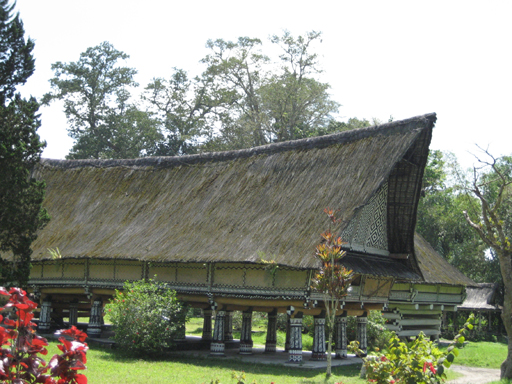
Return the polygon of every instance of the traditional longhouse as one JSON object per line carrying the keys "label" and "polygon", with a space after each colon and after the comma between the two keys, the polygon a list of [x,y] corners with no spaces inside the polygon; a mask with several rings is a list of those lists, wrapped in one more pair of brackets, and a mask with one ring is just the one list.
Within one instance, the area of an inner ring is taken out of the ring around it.
{"label": "traditional longhouse", "polygon": [[[53,218],[33,245],[33,266],[29,284],[42,301],[40,327],[47,330],[51,315],[69,316],[71,323],[76,322],[76,314],[90,309],[89,334],[100,333],[102,305],[124,281],[152,277],[170,284],[184,301],[205,311],[204,339],[211,339],[211,354],[223,354],[225,340],[230,338],[229,314],[234,310],[245,311],[239,352],[250,353],[252,344],[250,329],[252,311],[269,312],[267,351],[275,351],[275,321],[277,311],[290,314],[288,347],[291,361],[302,360],[301,323],[303,314],[314,314],[317,328],[314,358],[324,358],[323,326],[325,322],[322,296],[310,290],[310,278],[318,266],[312,255],[328,222],[323,210],[327,207],[339,209],[340,231],[348,252],[342,263],[357,274],[339,317],[337,354],[346,355],[345,321],[347,315],[358,316],[358,334],[364,348],[367,310],[383,308],[394,281],[424,281],[414,249],[414,230],[423,174],[436,115],[430,114],[369,128],[237,151],[176,157],[162,157],[127,160],[43,160],[36,172],[37,177],[47,181],[47,196],[45,205]],[[62,258],[56,260],[48,253],[48,248],[59,248]],[[211,318],[212,308],[216,314],[213,335]],[[265,261],[279,266],[269,270]]]}

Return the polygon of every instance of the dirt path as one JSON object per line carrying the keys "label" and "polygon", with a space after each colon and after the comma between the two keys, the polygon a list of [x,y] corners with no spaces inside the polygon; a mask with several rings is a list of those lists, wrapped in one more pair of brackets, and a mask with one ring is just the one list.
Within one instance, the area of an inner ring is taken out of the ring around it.
{"label": "dirt path", "polygon": [[446,382],[448,384],[476,384],[487,383],[500,380],[500,370],[498,369],[481,368],[452,365],[450,369],[456,372],[463,374],[465,376],[454,380]]}

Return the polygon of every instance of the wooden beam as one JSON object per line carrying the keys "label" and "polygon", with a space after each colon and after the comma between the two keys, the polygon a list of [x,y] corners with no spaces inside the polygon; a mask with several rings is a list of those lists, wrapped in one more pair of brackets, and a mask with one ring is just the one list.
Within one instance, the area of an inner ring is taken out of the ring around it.
{"label": "wooden beam", "polygon": [[438,319],[416,318],[418,319],[406,319],[396,320],[392,323],[396,325],[409,326],[423,326],[434,325],[438,326],[441,325],[441,321],[442,320]]}

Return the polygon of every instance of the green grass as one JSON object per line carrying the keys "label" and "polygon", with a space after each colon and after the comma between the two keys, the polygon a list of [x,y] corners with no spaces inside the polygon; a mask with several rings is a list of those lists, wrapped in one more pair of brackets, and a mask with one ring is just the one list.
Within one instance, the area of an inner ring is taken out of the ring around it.
{"label": "green grass", "polygon": [[[171,383],[196,384],[205,383],[209,384],[211,380],[218,379],[224,384],[236,383],[231,377],[232,370],[239,372],[243,370],[246,374],[247,382],[252,383],[254,379],[261,384],[274,382],[281,384],[324,384],[325,371],[319,370],[298,368],[293,366],[287,367],[273,365],[246,363],[241,364],[239,360],[204,358],[177,357],[167,355],[160,359],[143,359],[130,357],[118,350],[109,350],[92,346],[87,355],[87,369],[85,373],[90,384],[108,384]],[[360,365],[337,367],[333,369],[333,378],[327,383],[342,382],[346,384],[362,384],[366,382],[359,378]],[[48,358],[58,352],[55,342],[50,342]]]}
{"label": "green grass", "polygon": [[[254,380],[260,384],[264,384],[273,382],[277,384],[323,384],[339,382],[346,384],[362,384],[366,381],[359,378],[360,364],[333,368],[333,377],[328,382],[324,381],[325,371],[321,369],[305,369],[292,366],[288,366],[247,363],[232,359],[191,357],[171,355],[166,355],[159,359],[146,358],[142,359],[129,356],[118,350],[111,350],[92,346],[87,355],[87,369],[85,373],[90,384],[178,383],[183,384],[195,384],[208,383],[218,378],[222,384],[234,384],[235,380],[230,377],[233,371],[239,372],[243,370],[246,374],[246,382],[251,384]],[[479,342],[469,344],[463,349],[455,360],[455,364],[480,367],[497,368],[506,357],[506,345],[501,343]],[[253,328],[253,339],[255,346],[264,346],[266,337],[265,325],[256,323]],[[187,335],[202,336],[202,318],[192,318],[187,324]],[[59,352],[55,342],[51,342],[47,361],[54,354]],[[311,336],[303,335],[304,350],[308,350],[308,344],[312,344]],[[278,346],[283,347],[285,339],[284,333],[278,331]],[[447,373],[449,381],[461,376],[449,370]],[[493,384],[512,384],[511,382],[501,381]],[[239,338],[239,332],[234,332],[234,339]]]}
{"label": "green grass", "polygon": [[454,364],[459,365],[475,367],[490,368],[499,369],[501,364],[505,360],[507,353],[507,345],[503,343],[493,342],[485,342],[471,342],[459,351],[459,356],[454,359]]}

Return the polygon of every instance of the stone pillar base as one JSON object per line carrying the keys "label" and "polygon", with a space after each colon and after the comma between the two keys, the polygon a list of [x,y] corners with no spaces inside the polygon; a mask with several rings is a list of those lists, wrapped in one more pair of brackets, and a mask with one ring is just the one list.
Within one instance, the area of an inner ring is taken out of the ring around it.
{"label": "stone pillar base", "polygon": [[246,355],[251,355],[252,353],[253,344],[252,342],[250,343],[240,342],[239,353],[239,354]]}
{"label": "stone pillar base", "polygon": [[302,363],[302,350],[293,350],[291,349],[288,351],[289,355],[289,359],[288,363]]}
{"label": "stone pillar base", "polygon": [[210,355],[215,356],[225,356],[225,343],[213,342],[210,344]]}
{"label": "stone pillar base", "polygon": [[322,353],[318,352],[319,353],[312,353],[312,355],[310,359],[312,361],[324,361],[328,358],[327,357],[326,353]]}

